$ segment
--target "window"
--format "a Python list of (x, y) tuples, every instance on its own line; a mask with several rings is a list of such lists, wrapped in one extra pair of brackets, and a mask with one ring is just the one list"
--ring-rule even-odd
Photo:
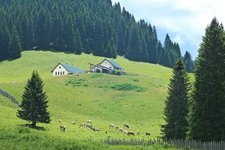
[(58, 67), (61, 69), (61, 66)]
[(63, 72), (63, 76), (65, 74), (64, 70)]
[(55, 72), (55, 76), (57, 76), (57, 72)]

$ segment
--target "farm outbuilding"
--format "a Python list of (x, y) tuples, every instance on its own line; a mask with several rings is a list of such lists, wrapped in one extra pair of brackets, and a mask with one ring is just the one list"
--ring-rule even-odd
[(51, 72), (52, 72), (53, 76), (62, 76), (72, 74), (80, 74), (85, 73), (85, 71), (81, 69), (71, 66), (67, 64), (62, 63), (58, 63), (53, 69)]
[(104, 73), (113, 74), (119, 73), (121, 74), (123, 69), (119, 64), (112, 60), (106, 59), (103, 60), (103, 61), (98, 64), (95, 65), (90, 63), (90, 72), (100, 73)]

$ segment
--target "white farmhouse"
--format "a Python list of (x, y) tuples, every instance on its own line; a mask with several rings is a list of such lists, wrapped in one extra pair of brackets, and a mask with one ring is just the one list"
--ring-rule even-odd
[(121, 71), (124, 69), (118, 64), (115, 61), (107, 59), (104, 59), (103, 61), (96, 65), (92, 64), (90, 64), (90, 70), (91, 72), (102, 73), (117, 74), (125, 73)]
[(78, 74), (85, 73), (85, 71), (75, 67), (68, 65), (69, 64), (58, 63), (58, 65), (52, 69), (54, 70), (50, 71), (52, 72), (53, 76), (60, 76), (72, 74)]

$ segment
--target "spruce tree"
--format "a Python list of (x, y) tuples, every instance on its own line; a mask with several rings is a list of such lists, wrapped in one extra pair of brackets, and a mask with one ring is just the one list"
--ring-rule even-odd
[(81, 54), (82, 50), (81, 52), (82, 48), (82, 43), (80, 34), (79, 29), (76, 29), (75, 33), (74, 37), (75, 36), (73, 40), (74, 48), (74, 53), (77, 54)]
[(29, 79), (25, 88), (25, 90), (22, 97), (22, 102), (20, 106), (21, 109), (19, 110), (17, 116), (22, 119), (31, 122), (31, 126), (34, 127), (36, 126), (36, 123), (50, 123), (50, 116), (48, 111), (47, 110), (48, 106), (47, 103), (48, 103), (46, 94), (47, 93), (43, 92), (43, 82), (36, 71), (35, 70), (32, 74), (32, 75), (31, 79)]
[(8, 57), (12, 59), (19, 58), (21, 55), (21, 42), (15, 27), (14, 26), (10, 39), (8, 49)]
[(166, 139), (184, 139), (186, 138), (186, 134), (188, 127), (187, 114), (188, 116), (188, 102), (190, 86), (189, 79), (188, 75), (185, 70), (183, 64), (181, 60), (178, 60), (173, 70), (173, 75), (170, 81), (169, 87), (168, 90), (168, 94), (169, 94), (165, 102), (165, 107), (164, 111), (165, 119), (164, 117), (166, 124), (161, 126), (162, 127), (163, 137)]
[(191, 55), (187, 50), (184, 56), (183, 60), (185, 67), (186, 71), (189, 72), (194, 72), (194, 63), (192, 59)]
[(195, 74), (195, 81), (193, 93), (193, 98), (191, 102), (190, 112), (189, 119), (190, 124), (189, 131), (189, 138), (192, 139), (202, 141), (225, 141), (225, 68), (225, 46), (224, 44), (225, 38), (223, 26), (214, 18), (211, 22), (211, 24), (206, 28), (206, 32), (200, 47)]
[(131, 36), (129, 36), (128, 45), (128, 51), (126, 55), (126, 58), (133, 60), (137, 60), (135, 61), (139, 60), (139, 58), (140, 54), (139, 56), (141, 50), (139, 49), (141, 49), (140, 44), (140, 38), (137, 26), (133, 26), (130, 32), (132, 33), (128, 34)]
[(0, 60), (2, 60), (8, 57), (8, 47), (10, 39), (10, 35), (8, 27), (8, 24), (7, 24), (5, 19), (2, 19), (1, 23), (0, 21)]

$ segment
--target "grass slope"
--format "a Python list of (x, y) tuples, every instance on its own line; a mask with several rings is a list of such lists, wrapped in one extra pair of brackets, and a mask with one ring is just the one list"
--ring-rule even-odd
[[(172, 70), (158, 65), (136, 62), (132, 62), (119, 56), (116, 60), (129, 74), (128, 75), (118, 76), (102, 74), (89, 74), (75, 75), (63, 77), (54, 77), (50, 74), (53, 67), (59, 62), (67, 63), (85, 70), (89, 69), (89, 63), (99, 63), (103, 58), (85, 54), (79, 55), (52, 52), (34, 51), (27, 51), (22, 53), (22, 58), (12, 61), (5, 61), (0, 63), (0, 87), (7, 91), (17, 98), (21, 102), (21, 98), (27, 79), (30, 77), (33, 70), (37, 70), (40, 74), (45, 84), (44, 89), (47, 93), (49, 102), (49, 110), (53, 121), (49, 125), (41, 124), (38, 125), (45, 128), (45, 131), (36, 131), (29, 128), (28, 136), (30, 132), (39, 137), (40, 132), (44, 136), (54, 139), (71, 141), (70, 140), (84, 141), (92, 139), (93, 143), (106, 139), (144, 139), (148, 140), (160, 136), (160, 126), (163, 122), (163, 111), (164, 103), (167, 93), (167, 86)], [(0, 126), (0, 130), (8, 131), (23, 132), (21, 125), (27, 123), (17, 118), (16, 113), (17, 107), (8, 102), (4, 97), (0, 97), (0, 118), (1, 122)], [(130, 125), (130, 131), (141, 131), (141, 136), (130, 137), (108, 127), (112, 123), (121, 127), (126, 123)], [(93, 120), (93, 125), (102, 131), (97, 133), (84, 128), (79, 128), (79, 124), (89, 119)], [(61, 119), (63, 125), (67, 126), (67, 131), (63, 133), (59, 131), (59, 119)], [(151, 137), (144, 136), (144, 132), (151, 132)], [(70, 123), (75, 120), (77, 123), (74, 127)]]

